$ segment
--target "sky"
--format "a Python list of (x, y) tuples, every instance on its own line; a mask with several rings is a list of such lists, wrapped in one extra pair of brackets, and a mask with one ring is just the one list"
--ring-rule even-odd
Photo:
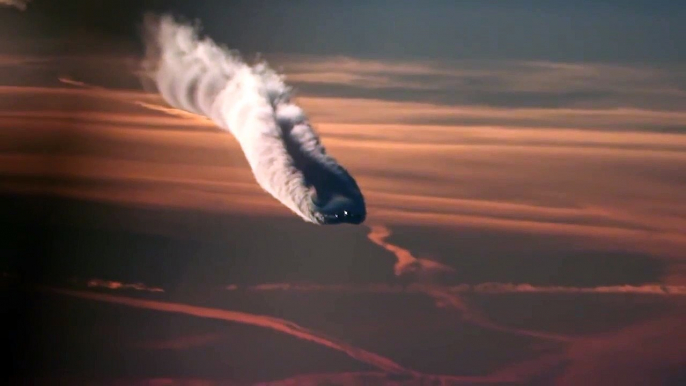
[[(79, 315), (109, 315), (108, 304), (131, 306), (120, 327), (93, 319), (92, 336), (102, 347), (83, 347), (66, 338), (41, 338), (36, 345), (63, 344), (84, 356), (101, 348), (121, 364), (128, 352), (161, 346), (184, 352), (167, 360), (187, 364), (185, 376), (227, 375), (193, 363), (192, 356), (219, 350), (240, 364), (240, 355), (226, 347), (244, 331), (232, 325), (224, 331), (204, 318), (255, 327), (239, 339), (252, 348), (269, 341), (280, 352), (297, 351), (302, 361), (263, 371), (276, 380), (322, 372), (347, 385), (386, 372), (450, 377), (455, 382), (578, 384), (578, 379), (601, 385), (604, 380), (678, 383), (686, 362), (683, 297), (686, 291), (686, 29), (682, 22), (686, 8), (673, 1), (430, 1), (292, 1), (197, 1), (33, 1), (23, 10), (0, 7), (0, 185), (2, 221), (3, 278), (23, 277), (60, 290), (36, 295), (48, 310), (64, 307)], [(257, 186), (236, 140), (205, 119), (172, 109), (142, 86), (137, 73), (142, 47), (137, 34), (145, 10), (166, 11), (201, 22), (207, 35), (253, 60), (260, 54), (285, 75), (330, 153), (356, 177), (368, 204), (368, 218), (364, 226), (316, 227), (302, 222)], [(186, 315), (154, 343), (141, 338), (134, 322), (153, 311), (160, 324)], [(235, 377), (266, 382), (251, 366), (266, 360), (255, 347), (243, 366), (232, 367)], [(97, 330), (113, 330), (133, 347), (106, 350)], [(41, 328), (73, 327), (65, 316), (55, 310)], [(308, 368), (314, 348), (338, 353)], [(105, 369), (106, 365), (73, 359), (63, 366)], [(266, 329), (284, 335), (270, 341)], [(142, 360), (151, 369), (166, 365)], [(140, 377), (151, 376), (141, 364)]]

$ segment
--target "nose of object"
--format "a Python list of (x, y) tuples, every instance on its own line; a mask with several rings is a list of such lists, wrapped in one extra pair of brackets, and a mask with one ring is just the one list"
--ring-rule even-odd
[(363, 222), (366, 217), (364, 213), (358, 213), (346, 210), (342, 210), (342, 211), (333, 215), (338, 218), (340, 222), (354, 224), (359, 224)]
[(357, 224), (361, 224), (366, 219), (366, 212), (363, 202), (361, 203), (346, 197), (339, 197), (332, 198), (325, 206), (320, 208), (320, 212), (323, 216), (325, 224), (338, 224), (342, 223)]
[(353, 212), (346, 210), (341, 210), (340, 212), (328, 214), (324, 214), (325, 224), (338, 224), (343, 223), (356, 224), (360, 224), (365, 221), (366, 215), (364, 212)]

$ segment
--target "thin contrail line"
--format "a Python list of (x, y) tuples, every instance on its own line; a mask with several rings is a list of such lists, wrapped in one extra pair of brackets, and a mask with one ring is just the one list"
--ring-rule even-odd
[[(542, 294), (625, 294), (672, 297), (686, 296), (686, 286), (654, 284), (636, 285), (618, 285), (587, 287), (561, 286), (540, 286), (529, 284), (487, 282), (478, 284), (458, 284), (445, 286), (431, 285), (432, 288), (455, 294), (479, 294), (490, 295), (513, 294), (527, 294), (531, 293)], [(224, 288), (228, 290), (269, 291), (318, 292), (367, 293), (412, 293), (425, 292), (428, 286), (416, 283), (405, 286), (382, 283), (374, 284), (317, 284), (276, 282), (240, 287), (236, 285), (229, 285)]]
[[(487, 329), (561, 342), (570, 341), (574, 338), (558, 334), (521, 329), (509, 327), (493, 322), (472, 307), (461, 297), (456, 293), (449, 291), (444, 287), (429, 284), (425, 286), (421, 284), (415, 287), (417, 291), (425, 294), (432, 298), (437, 304), (460, 311), (464, 321)], [(369, 240), (396, 255), (397, 262), (394, 268), (396, 276), (411, 274), (413, 279), (426, 280), (431, 281), (433, 275), (438, 274), (452, 273), (455, 269), (429, 260), (416, 258), (409, 250), (388, 242), (387, 239), (392, 233), (386, 226), (371, 226), (368, 235)]]
[(130, 307), (190, 315), (198, 317), (229, 321), (262, 327), (278, 331), (305, 340), (319, 344), (344, 353), (355, 359), (376, 367), (386, 372), (414, 376), (420, 376), (418, 372), (408, 369), (382, 356), (347, 344), (319, 333), (309, 330), (289, 321), (277, 318), (241, 312), (187, 305), (183, 304), (140, 299), (88, 292), (54, 288), (45, 288), (44, 290), (63, 295), (109, 303), (125, 305)]

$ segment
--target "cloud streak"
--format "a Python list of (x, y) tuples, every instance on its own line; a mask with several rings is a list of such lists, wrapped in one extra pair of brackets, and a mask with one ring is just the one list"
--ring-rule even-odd
[[(493, 295), (518, 293), (525, 294), (529, 293), (548, 294), (627, 294), (655, 296), (686, 296), (686, 286), (654, 284), (583, 287), (557, 286), (540, 286), (529, 284), (501, 283), (482, 283), (480, 284), (465, 284), (438, 286), (442, 291), (457, 294), (476, 294)], [(317, 292), (364, 293), (414, 293), (421, 292), (425, 285), (420, 283), (410, 284), (406, 286), (383, 284), (329, 285), (293, 283), (270, 283), (250, 286), (244, 288), (236, 285), (228, 285), (226, 290), (270, 291)]]
[(409, 375), (419, 375), (415, 372), (407, 369), (389, 359), (373, 353), (357, 348), (302, 327), (294, 323), (281, 319), (235, 311), (208, 308), (176, 303), (171, 303), (139, 299), (87, 292), (52, 288), (44, 290), (67, 296), (115, 304), (164, 312), (176, 313), (199, 317), (241, 323), (271, 329), (342, 352), (353, 358), (388, 372)]
[(397, 276), (407, 276), (416, 283), (420, 283), (416, 290), (432, 298), (438, 307), (459, 310), (464, 320), (475, 325), (488, 329), (549, 340), (564, 342), (572, 338), (557, 334), (513, 328), (500, 325), (490, 320), (473, 307), (469, 305), (467, 301), (456, 292), (447, 291), (441, 286), (432, 285), (431, 282), (436, 280), (439, 275), (449, 275), (455, 272), (453, 268), (425, 259), (418, 259), (408, 250), (385, 240), (391, 235), (391, 230), (383, 226), (377, 226), (371, 228), (368, 238), (374, 243), (382, 247), (395, 255), (397, 260), (394, 271)]
[(395, 255), (397, 260), (393, 270), (396, 276), (416, 275), (427, 278), (435, 274), (446, 273), (452, 272), (453, 269), (440, 263), (424, 259), (419, 259), (413, 256), (410, 251), (393, 244), (386, 242), (385, 239), (391, 235), (391, 231), (387, 227), (380, 225), (370, 226), (370, 231), (368, 235), (369, 240), (387, 250)]
[(163, 288), (155, 287), (151, 287), (146, 285), (142, 283), (124, 283), (116, 281), (105, 280), (99, 279), (91, 279), (86, 282), (87, 287), (92, 288), (104, 288), (114, 290), (134, 290), (147, 292), (158, 293), (164, 292)]
[(32, 0), (0, 0), (0, 6), (11, 7), (15, 8), (21, 11), (22, 11), (26, 10), (28, 3)]
[(686, 96), (686, 90), (683, 86), (686, 75), (682, 69), (674, 67), (633, 66), (618, 64), (588, 63), (563, 63), (540, 61), (508, 61), (464, 60), (439, 62), (423, 60), (395, 62), (344, 57), (323, 57), (291, 55), (275, 55), (275, 59), (282, 63), (289, 81), (306, 90), (326, 91), (337, 88), (348, 97), (382, 97), (394, 100), (434, 102), (442, 104), (485, 105), (504, 107), (522, 107), (540, 105), (555, 107), (634, 107), (678, 109)]

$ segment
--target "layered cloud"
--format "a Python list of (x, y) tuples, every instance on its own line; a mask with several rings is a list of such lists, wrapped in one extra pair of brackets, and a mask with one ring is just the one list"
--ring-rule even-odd
[[(271, 56), (270, 61), (281, 68), (296, 85), (296, 100), (309, 112), (326, 145), (355, 176), (366, 193), (372, 225), (407, 225), (479, 229), (561, 236), (591, 248), (626, 248), (680, 260), (686, 246), (683, 171), (686, 167), (686, 137), (680, 131), (686, 116), (682, 108), (683, 73), (677, 68), (639, 66), (534, 62), (396, 62), (335, 57)], [(87, 74), (78, 80), (103, 87), (93, 87), (64, 78), (43, 86), (0, 86), (0, 113), (3, 190), (19, 192), (49, 191), (64, 196), (161, 206), (279, 216), (289, 215), (256, 188), (236, 141), (217, 130), (207, 119), (165, 107), (160, 97), (120, 85), (136, 83), (112, 68), (112, 76), (103, 77), (92, 70), (107, 63), (95, 56), (70, 60), (64, 75)], [(539, 102), (526, 107), (516, 106), (516, 99), (529, 92), (562, 93), (589, 90), (605, 92), (610, 103), (568, 103), (554, 107)], [(464, 103), (447, 98), (425, 99), (421, 91), (428, 88), (431, 95), (439, 95), (442, 88), (457, 96), (491, 92), (514, 93), (511, 103)], [(407, 90), (408, 98), (397, 98), (376, 91), (386, 88)], [(36, 57), (4, 56), (7, 66)], [(47, 70), (37, 66), (30, 71), (43, 79)], [(336, 88), (336, 84), (356, 90), (353, 94)], [(313, 83), (322, 84), (326, 90), (306, 88)]]
[(422, 61), (395, 62), (379, 60), (365, 60), (347, 57), (315, 57), (291, 55), (287, 57), (274, 56), (282, 62), (289, 80), (305, 91), (344, 95), (348, 97), (382, 98), (398, 101), (420, 101), (446, 105), (477, 105), (507, 108), (541, 107), (556, 108), (601, 108), (636, 107), (678, 110), (686, 97), (686, 74), (683, 69), (673, 66), (648, 66), (596, 63), (563, 63), (540, 61), (483, 61), (469, 60), (444, 62)]
[[(376, 224), (474, 228), (569, 237), (595, 248), (630, 248), (652, 254), (679, 258), (686, 244), (683, 175), (686, 162), (686, 136), (671, 129), (685, 120), (684, 111), (643, 107), (611, 108), (517, 108), (323, 96), (316, 93), (300, 93), (296, 99), (308, 110), (322, 135), (323, 142), (355, 174), (368, 198), (370, 218)], [(3, 188), (10, 191), (34, 192), (47, 189), (58, 195), (119, 202), (136, 202), (150, 205), (282, 216), (288, 215), (256, 188), (236, 141), (213, 127), (207, 119), (163, 106), (159, 97), (138, 90), (95, 87), (64, 78), (50, 87), (0, 86), (0, 124), (2, 128)], [(369, 72), (402, 73), (438, 73), (451, 71), (449, 66), (342, 60), (341, 69), (360, 74)], [(593, 70), (562, 64), (545, 66), (561, 71), (573, 71), (583, 84), (594, 84)], [(314, 73), (336, 62), (331, 58), (311, 63)], [(670, 126), (670, 133), (655, 132)], [(642, 74), (646, 69), (625, 70)], [(49, 187), (41, 177), (51, 177)], [(459, 123), (465, 119), (481, 123)]]

